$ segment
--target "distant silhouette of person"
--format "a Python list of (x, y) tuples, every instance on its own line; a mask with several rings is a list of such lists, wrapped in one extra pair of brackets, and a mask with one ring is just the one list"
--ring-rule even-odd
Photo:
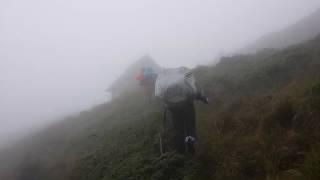
[(157, 75), (151, 67), (143, 67), (135, 79), (139, 81), (139, 85), (143, 87), (144, 91), (144, 93), (147, 99), (151, 100), (154, 96), (154, 91), (155, 83), (157, 76)]

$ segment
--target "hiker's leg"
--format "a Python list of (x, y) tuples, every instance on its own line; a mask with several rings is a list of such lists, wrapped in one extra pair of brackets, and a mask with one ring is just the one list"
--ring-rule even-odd
[(195, 112), (194, 105), (195, 104), (191, 103), (189, 104), (185, 107), (185, 111), (184, 113), (185, 117), (184, 118), (186, 125), (186, 135), (189, 136), (196, 137), (196, 129), (195, 116)]
[(184, 153), (185, 152), (184, 137), (185, 139), (184, 130), (184, 121), (183, 112), (180, 110), (182, 109), (175, 109), (171, 111), (172, 116), (173, 120), (174, 142), (176, 151), (180, 153)]
[(183, 109), (185, 110), (184, 115), (185, 125), (186, 136), (189, 138), (187, 144), (188, 152), (192, 154), (195, 153), (194, 144), (194, 143), (196, 136), (196, 130), (195, 113), (194, 104), (192, 101), (192, 103), (185, 105), (187, 106)]

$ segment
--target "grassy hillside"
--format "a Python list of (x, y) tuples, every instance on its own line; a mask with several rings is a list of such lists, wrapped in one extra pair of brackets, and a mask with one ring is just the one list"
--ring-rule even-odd
[(293, 179), (320, 179), (320, 38), (279, 51), (265, 51), (252, 55), (243, 55), (222, 58), (221, 62), (214, 66), (205, 66), (197, 67), (194, 71), (199, 84), (207, 93), (211, 101), (209, 105), (197, 104), (197, 124), (198, 132), (197, 153), (196, 157), (181, 156), (171, 151), (170, 147), (166, 146), (167, 152), (161, 157), (159, 153), (158, 134), (161, 126), (162, 110), (160, 105), (155, 102), (147, 102), (143, 100), (143, 94), (137, 91), (122, 96), (110, 103), (101, 105), (68, 119), (29, 138), (0, 154), (0, 179), (38, 180), (70, 180), (137, 180), (178, 180), (213, 179), (217, 180), (236, 179), (278, 179), (282, 180)]

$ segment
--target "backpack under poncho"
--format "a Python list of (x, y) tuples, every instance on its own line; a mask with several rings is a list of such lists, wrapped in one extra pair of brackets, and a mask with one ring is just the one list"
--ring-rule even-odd
[(188, 102), (194, 98), (197, 92), (197, 90), (194, 77), (190, 69), (183, 67), (178, 68), (164, 69), (158, 74), (158, 76), (155, 85), (155, 96), (162, 100), (168, 107), (173, 107), (182, 105)]

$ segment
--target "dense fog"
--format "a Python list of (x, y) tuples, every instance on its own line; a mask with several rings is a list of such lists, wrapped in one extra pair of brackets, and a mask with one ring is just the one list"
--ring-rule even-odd
[(43, 126), (67, 115), (89, 108), (94, 105), (108, 101), (109, 95), (105, 90), (125, 69), (130, 64), (147, 53), (163, 67), (192, 66), (213, 62), (218, 56), (231, 54), (267, 33), (280, 30), (313, 12), (320, 7), (320, 0), (271, 0), (267, 1), (257, 0), (212, 0), (194, 1), (178, 0), (174, 1), (166, 0), (157, 1), (143, 0), (130, 1), (118, 0), (27, 0), (1, 0), (0, 6), (0, 146), (35, 129)]

